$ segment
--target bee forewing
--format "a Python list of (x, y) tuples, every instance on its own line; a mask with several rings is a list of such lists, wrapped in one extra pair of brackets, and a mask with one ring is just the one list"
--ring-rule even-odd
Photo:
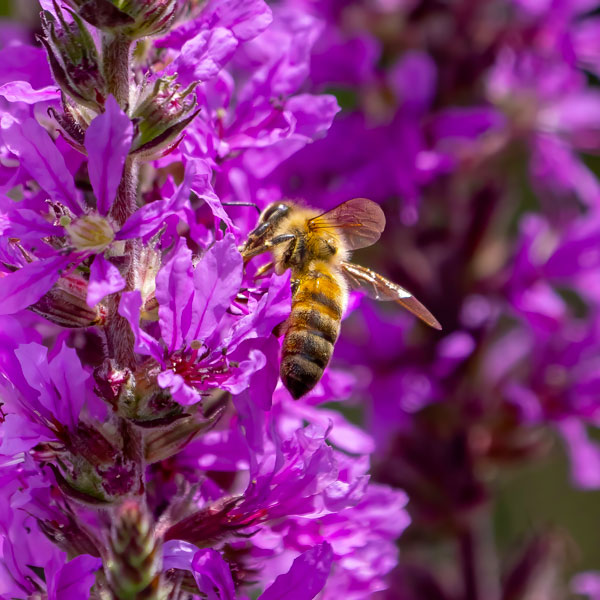
[(394, 301), (400, 304), (431, 327), (439, 330), (443, 329), (440, 324), (430, 311), (409, 292), (404, 288), (388, 280), (384, 277), (369, 269), (353, 263), (343, 262), (341, 264), (344, 273), (352, 289), (358, 290), (364, 292), (368, 297), (381, 301)]
[(384, 213), (378, 204), (365, 198), (354, 198), (343, 203), (331, 210), (310, 220), (308, 224), (310, 231), (332, 227), (340, 230), (345, 240), (349, 250), (353, 250), (370, 246), (378, 240), (385, 227), (386, 222)]

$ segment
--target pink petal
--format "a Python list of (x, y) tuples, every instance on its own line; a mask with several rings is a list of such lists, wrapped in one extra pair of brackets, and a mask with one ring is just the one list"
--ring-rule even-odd
[(194, 274), (194, 284), (195, 288), (194, 307), (188, 341), (206, 339), (215, 329), (238, 292), (242, 281), (242, 259), (232, 235), (228, 234), (224, 239), (215, 243), (206, 253), (196, 268)]
[(82, 211), (77, 199), (73, 178), (67, 168), (63, 157), (44, 128), (39, 125), (34, 119), (28, 118), (22, 124), (14, 120), (9, 128), (3, 130), (4, 141), (12, 152), (18, 155), (22, 165), (36, 181), (49, 195), (52, 200), (60, 202), (66, 206), (77, 215), (81, 215)]
[(236, 596), (231, 571), (228, 564), (215, 549), (200, 549), (194, 557), (192, 562), (193, 574), (199, 589), (210, 597), (219, 598), (219, 600), (235, 600)]
[(125, 161), (130, 149), (133, 136), (133, 125), (129, 118), (121, 109), (113, 96), (109, 96), (105, 103), (105, 112), (97, 116), (92, 122), (87, 130), (85, 138), (85, 145), (88, 155), (88, 170), (91, 182), (97, 201), (97, 210), (103, 215), (107, 215), (115, 198), (122, 175)]
[(54, 574), (48, 585), (48, 600), (88, 600), (90, 596), (90, 592), (91, 588), (95, 582), (95, 572), (102, 567), (102, 559), (87, 555), (80, 555), (65, 564)]
[(59, 352), (50, 363), (48, 368), (51, 380), (57, 392), (58, 401), (50, 407), (57, 420), (73, 429), (77, 425), (80, 413), (86, 398), (86, 385), (89, 375), (82, 366), (75, 350), (63, 344)]
[(285, 574), (278, 576), (272, 585), (260, 596), (258, 600), (312, 600), (323, 588), (330, 573), (333, 556), (333, 552), (329, 543), (323, 542), (297, 557), (294, 561), (289, 571)]
[(135, 337), (135, 351), (140, 354), (149, 355), (155, 358), (162, 365), (163, 351), (159, 342), (140, 328), (140, 312), (142, 304), (141, 294), (138, 290), (130, 292), (126, 292), (122, 294), (118, 310), (119, 314), (128, 320)]
[(59, 278), (61, 274), (73, 260), (72, 256), (57, 255), (28, 264), (14, 273), (7, 274), (0, 278), (0, 315), (12, 314), (28, 307), (38, 301), (54, 284)]
[(177, 248), (171, 253), (159, 272), (156, 279), (156, 298), (159, 304), (159, 318), (162, 337), (170, 353), (183, 345), (184, 336), (190, 326), (192, 297), (194, 292), (193, 280), (192, 253), (188, 248), (184, 239), (180, 239)]
[(0, 86), (0, 95), (10, 102), (23, 102), (29, 104), (34, 104), (38, 102), (60, 100), (60, 90), (55, 86), (48, 86), (38, 89), (34, 89), (28, 81), (13, 81)]
[(125, 286), (125, 281), (117, 267), (105, 258), (103, 254), (99, 254), (95, 256), (90, 268), (90, 274), (87, 295), (87, 302), (88, 306), (93, 307), (104, 298), (108, 295), (122, 290)]
[(214, 77), (231, 57), (237, 47), (238, 42), (232, 33), (227, 29), (218, 27), (213, 29), (202, 31), (184, 44), (180, 55), (167, 69), (168, 74), (178, 73), (178, 81), (181, 85), (185, 86), (195, 81), (206, 81)]

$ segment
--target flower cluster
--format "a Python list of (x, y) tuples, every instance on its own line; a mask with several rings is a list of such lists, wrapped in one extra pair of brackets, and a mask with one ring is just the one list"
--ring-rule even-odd
[[(256, 278), (238, 250), (257, 217), (249, 202), (262, 207), (281, 190), (258, 191), (259, 182), (298, 151), (326, 133), (339, 109), (335, 96), (307, 90), (312, 48), (323, 29), (322, 22), (300, 7), (270, 7), (264, 2), (87, 1), (62, 3), (41, 0), (41, 34), (34, 45), (17, 28), (2, 29), (0, 100), (0, 337), (0, 476), (2, 480), (0, 591), (1, 598), (74, 600), (214, 598), (330, 598), (342, 591), (356, 600), (386, 587), (385, 576), (397, 563), (395, 540), (408, 524), (405, 492), (369, 482), (371, 438), (334, 411), (294, 403), (278, 382), (279, 340), (273, 332), (290, 312), (290, 280), (286, 275)], [(313, 395), (322, 400), (348, 395), (349, 382), (344, 373), (327, 373)]]
[[(490, 532), (501, 469), (543, 457), (558, 439), (566, 451), (575, 488), (600, 488), (600, 448), (589, 432), (600, 423), (597, 388), (600, 364), (600, 184), (596, 156), (600, 148), (600, 18), (593, 0), (536, 1), (324, 0), (40, 0), (39, 36), (11, 23), (0, 28), (0, 598), (53, 600), (332, 599), (448, 600), (557, 598), (564, 543), (555, 531), (529, 532), (515, 561), (500, 555)], [(265, 276), (238, 251), (257, 221), (256, 209), (290, 197), (325, 210), (353, 197), (369, 197), (384, 208), (388, 224), (381, 241), (362, 256), (365, 263), (417, 293), (442, 323), (443, 332), (424, 329), (411, 316), (352, 294), (332, 363), (312, 392), (295, 402), (279, 381), (280, 325), (290, 314), (290, 279), (286, 274)], [(600, 596), (597, 573), (582, 573), (572, 580), (573, 593)]]

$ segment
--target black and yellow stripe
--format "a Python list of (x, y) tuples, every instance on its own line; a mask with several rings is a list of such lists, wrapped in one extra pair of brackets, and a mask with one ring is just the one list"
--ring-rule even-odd
[(331, 357), (339, 332), (343, 309), (343, 290), (334, 274), (320, 266), (319, 270), (311, 269), (304, 273), (298, 274), (296, 287), (292, 299), (292, 307), (283, 344), (280, 373), (282, 381), (296, 400), (310, 391), (319, 381)]

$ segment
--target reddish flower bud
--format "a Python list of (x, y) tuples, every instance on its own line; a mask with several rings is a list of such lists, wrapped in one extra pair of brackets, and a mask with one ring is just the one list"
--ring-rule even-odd
[(86, 26), (77, 14), (71, 13), (74, 19), (70, 24), (66, 21), (58, 4), (54, 1), (54, 7), (58, 20), (48, 11), (42, 11), (41, 16), (42, 26), (44, 35), (39, 38), (41, 43), (45, 46), (52, 71), (55, 79), (63, 91), (77, 102), (97, 111), (101, 111), (106, 95), (106, 84), (102, 74), (101, 61), (94, 41)]
[(131, 153), (147, 160), (153, 159), (165, 154), (177, 146), (181, 139), (180, 135), (186, 127), (198, 114), (196, 98), (192, 94), (197, 84), (193, 83), (182, 91), (180, 85), (175, 83), (176, 76), (168, 76), (156, 80), (152, 87), (147, 83), (133, 112), (132, 117), (136, 126), (136, 133), (133, 141)]
[(177, 13), (177, 0), (127, 0), (123, 1), (111, 0), (69, 0), (70, 5), (77, 9), (80, 16), (97, 28), (115, 33), (121, 33), (132, 39), (136, 39), (164, 32), (170, 27)]

